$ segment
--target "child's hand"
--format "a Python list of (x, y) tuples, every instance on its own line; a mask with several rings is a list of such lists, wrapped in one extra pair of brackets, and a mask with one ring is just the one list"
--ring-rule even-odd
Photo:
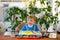
[(40, 33), (39, 37), (42, 37), (42, 34)]
[[(31, 31), (34, 33), (32, 34), (37, 34), (37, 32), (35, 31)], [(41, 33), (37, 36), (41, 37), (43, 35)]]
[(37, 34), (37, 32), (35, 31), (31, 31), (35, 34)]

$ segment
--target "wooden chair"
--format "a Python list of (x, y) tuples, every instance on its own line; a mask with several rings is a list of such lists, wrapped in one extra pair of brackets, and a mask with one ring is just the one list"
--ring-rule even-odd
[(16, 31), (18, 32), (25, 24), (26, 23), (22, 23), (18, 25), (15, 30)]

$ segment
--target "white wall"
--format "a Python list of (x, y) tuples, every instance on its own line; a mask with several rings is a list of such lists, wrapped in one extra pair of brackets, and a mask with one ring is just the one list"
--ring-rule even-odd
[(4, 19), (3, 14), (4, 16), (3, 11), (3, 7), (0, 7), (0, 21), (3, 21)]

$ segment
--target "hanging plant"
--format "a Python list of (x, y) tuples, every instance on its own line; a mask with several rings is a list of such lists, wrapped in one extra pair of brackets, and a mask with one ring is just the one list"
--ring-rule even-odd
[(44, 4), (44, 1), (46, 0), (40, 0), (40, 3), (43, 4)]
[[(23, 10), (17, 7), (12, 7), (6, 10), (6, 11), (8, 15), (7, 16), (5, 19), (5, 21), (7, 21), (11, 22), (11, 27), (14, 31), (15, 29), (21, 22), (17, 20), (19, 18), (14, 16), (17, 14), (22, 16), (19, 17), (22, 19), (22, 22), (25, 20), (28, 15), (26, 10)], [(12, 19), (13, 19), (13, 20), (12, 21)]]
[[(30, 2), (29, 6), (24, 10), (17, 7), (14, 7), (10, 8), (6, 11), (8, 15), (8, 17), (6, 17), (6, 21), (7, 20), (11, 21), (11, 25), (13, 26), (12, 29), (14, 29), (14, 31), (17, 26), (17, 24), (18, 26), (21, 22), (18, 21), (16, 17), (14, 21), (12, 21), (12, 17), (12, 16), (16, 14), (20, 15), (21, 20), (22, 19), (22, 23), (25, 19), (26, 21), (27, 16), (30, 16), (28, 14), (32, 15), (39, 14), (40, 15), (40, 12), (42, 15), (44, 11), (44, 16), (43, 14), (42, 18), (39, 16), (39, 18), (37, 18), (37, 22), (42, 26), (43, 22), (48, 30), (50, 23), (56, 23), (58, 14), (57, 13), (54, 17), (51, 13), (51, 11), (52, 9), (50, 5), (47, 5), (50, 3), (48, 1), (46, 2), (47, 6), (46, 8), (39, 8), (35, 7), (36, 0), (34, 2)], [(44, 4), (44, 1), (46, 0), (40, 0), (41, 4)], [(26, 10), (29, 9), (29, 12)]]
[(55, 3), (57, 3), (58, 8), (60, 6), (60, 2), (59, 1), (55, 1)]

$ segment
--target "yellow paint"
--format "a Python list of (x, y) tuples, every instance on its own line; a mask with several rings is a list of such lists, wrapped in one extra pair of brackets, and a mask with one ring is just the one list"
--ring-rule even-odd
[(24, 34), (34, 34), (32, 32), (28, 31), (24, 32), (22, 33)]

